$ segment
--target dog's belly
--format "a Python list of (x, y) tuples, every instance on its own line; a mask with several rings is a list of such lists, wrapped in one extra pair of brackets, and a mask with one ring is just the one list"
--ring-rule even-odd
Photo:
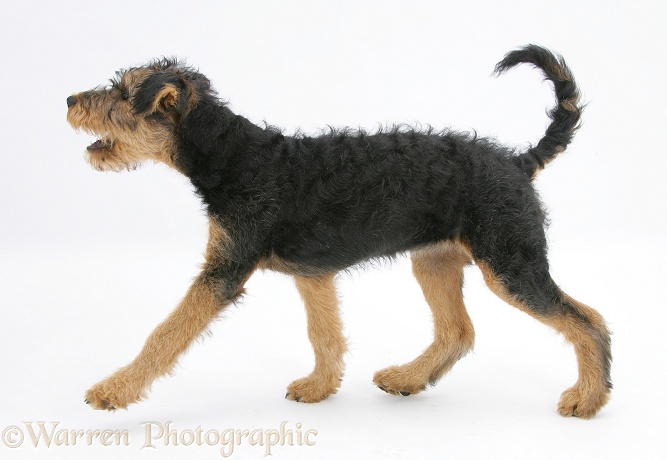
[(270, 254), (293, 267), (303, 267), (305, 272), (313, 272), (324, 273), (341, 270), (375, 258), (392, 257), (399, 253), (441, 241), (456, 238), (460, 233), (460, 228), (455, 221), (446, 225), (429, 216), (419, 218), (411, 217), (392, 221), (388, 220), (382, 225), (367, 226), (363, 221), (346, 221), (329, 223), (319, 222), (303, 224), (284, 224), (275, 232)]

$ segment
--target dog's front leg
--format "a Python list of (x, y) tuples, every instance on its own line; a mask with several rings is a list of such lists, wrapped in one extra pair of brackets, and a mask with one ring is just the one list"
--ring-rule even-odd
[(96, 409), (114, 410), (123, 408), (142, 399), (154, 380), (171, 372), (178, 358), (218, 315), (229, 302), (222, 299), (210, 277), (203, 273), (195, 281), (184, 299), (171, 315), (154, 330), (147, 340), (140, 354), (128, 365), (118, 370), (111, 376), (92, 387), (86, 394), (86, 402)]
[(169, 317), (156, 328), (148, 338), (140, 354), (129, 364), (94, 386), (86, 394), (86, 402), (96, 409), (114, 410), (124, 408), (146, 396), (147, 391), (154, 380), (171, 372), (181, 354), (186, 351), (190, 344), (200, 336), (225, 307), (236, 300), (243, 292), (243, 286), (255, 268), (254, 262), (257, 258), (251, 256), (246, 252), (243, 257), (235, 257), (236, 261), (230, 261), (228, 255), (233, 242), (221, 225), (214, 219), (210, 219), (210, 234), (205, 265), (182, 301)]
[(317, 277), (309, 277), (295, 276), (296, 285), (306, 307), (308, 326), (308, 333), (315, 355), (315, 368), (310, 375), (292, 382), (288, 387), (286, 398), (292, 400), (311, 403), (320, 401), (337, 392), (340, 385), (344, 370), (344, 363), (343, 358), (347, 348), (346, 341), (342, 331), (342, 323), (339, 311), (334, 276), (334, 274)]

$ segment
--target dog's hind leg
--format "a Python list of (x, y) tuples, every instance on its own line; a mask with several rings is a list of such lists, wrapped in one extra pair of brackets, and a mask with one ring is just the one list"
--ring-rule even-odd
[(308, 329), (308, 335), (315, 354), (315, 368), (309, 376), (296, 380), (288, 386), (286, 398), (302, 402), (318, 402), (337, 392), (340, 385), (344, 370), (344, 362), (343, 358), (347, 348), (345, 338), (342, 332), (342, 322), (340, 316), (335, 284), (334, 274), (317, 277), (309, 277), (295, 276), (296, 286), (304, 302), (307, 315)]
[(610, 335), (604, 320), (597, 311), (570, 297), (559, 289), (549, 275), (545, 258), (541, 270), (533, 263), (522, 269), (503, 270), (503, 265), (481, 260), (476, 261), (482, 272), (488, 287), (502, 299), (563, 334), (568, 341), (573, 344), (578, 363), (578, 379), (575, 385), (562, 394), (558, 409), (560, 415), (587, 418), (593, 417), (607, 402), (611, 388), (610, 369), (611, 360)]
[(474, 347), (474, 330), (463, 301), (462, 287), (463, 283), (463, 268), (472, 261), (466, 250), (456, 243), (445, 242), (434, 246), (416, 251), (412, 253), (412, 261), (413, 273), (417, 280), (432, 311), (434, 322), (434, 340), (424, 353), (411, 362), (401, 366), (393, 366), (377, 372), (374, 377), (374, 383), (381, 389), (391, 394), (407, 396), (424, 390), (428, 384), (434, 385), (456, 362)]

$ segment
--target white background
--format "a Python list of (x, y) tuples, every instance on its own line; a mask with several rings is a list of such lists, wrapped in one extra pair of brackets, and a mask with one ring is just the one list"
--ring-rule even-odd
[[(554, 458), (585, 459), (666, 458), (665, 259), (664, 179), (667, 153), (665, 80), (666, 7), (663, 1), (474, 1), (186, 2), (113, 1), (3, 2), (0, 8), (1, 85), (0, 210), (0, 430), (24, 422), (45, 421), (70, 430), (129, 430), (131, 446), (33, 446), (28, 438), (15, 450), (0, 442), (1, 458), (219, 458), (219, 447), (163, 445), (145, 449), (142, 421), (173, 422), (177, 430), (275, 429), (284, 421), (318, 432), (316, 445), (273, 448), (274, 458)], [(431, 319), (406, 260), (340, 276), (339, 285), (350, 350), (345, 380), (338, 394), (317, 405), (299, 404), (282, 399), (288, 382), (310, 372), (313, 360), (306, 334), (303, 309), (290, 279), (276, 274), (257, 274), (248, 282), (249, 295), (211, 328), (211, 335), (192, 347), (173, 376), (155, 383), (149, 400), (116, 413), (94, 412), (83, 403), (84, 390), (136, 356), (148, 334), (175, 306), (198, 271), (206, 241), (206, 218), (187, 180), (163, 166), (148, 165), (130, 174), (97, 173), (83, 161), (82, 151), (93, 139), (73, 131), (65, 121), (67, 95), (106, 83), (116, 70), (160, 56), (179, 56), (208, 75), (232, 109), (256, 122), (314, 134), (327, 125), (375, 128), (381, 124), (401, 122), (476, 131), (509, 144), (526, 146), (542, 137), (553, 95), (537, 71), (526, 67), (492, 79), (493, 66), (506, 52), (528, 42), (547, 46), (565, 55), (588, 101), (582, 128), (571, 147), (539, 176), (536, 185), (550, 213), (550, 252), (554, 278), (568, 293), (600, 310), (614, 331), (613, 400), (591, 421), (561, 418), (555, 410), (559, 395), (577, 379), (573, 350), (555, 333), (495, 298), (485, 287), (475, 266), (466, 271), (466, 300), (477, 331), (476, 349), (434, 388), (410, 398), (391, 398), (370, 382), (375, 370), (411, 360), (430, 343)], [(232, 458), (263, 458), (264, 449), (246, 444), (237, 448)]]

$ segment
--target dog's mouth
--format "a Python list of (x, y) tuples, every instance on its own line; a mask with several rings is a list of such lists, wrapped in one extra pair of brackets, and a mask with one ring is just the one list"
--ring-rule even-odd
[(107, 151), (112, 149), (114, 142), (107, 138), (103, 138), (97, 140), (87, 147), (87, 151), (93, 153), (98, 153), (103, 151)]

